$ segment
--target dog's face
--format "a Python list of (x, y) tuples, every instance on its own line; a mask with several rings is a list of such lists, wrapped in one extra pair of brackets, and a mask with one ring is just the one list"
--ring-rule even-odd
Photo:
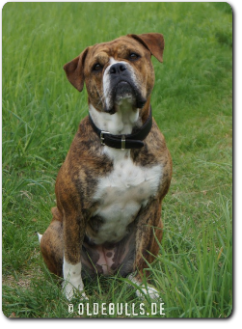
[(151, 60), (151, 55), (154, 55), (161, 63), (164, 46), (164, 40), (162, 34), (150, 33), (151, 34), (133, 35), (129, 35), (121, 37), (110, 42), (98, 44), (86, 48), (80, 55), (64, 66), (69, 81), (81, 92), (85, 81), (88, 94), (88, 101), (96, 110), (107, 112), (111, 114), (117, 112), (124, 102), (132, 109), (142, 108), (148, 99), (154, 84), (154, 72)]

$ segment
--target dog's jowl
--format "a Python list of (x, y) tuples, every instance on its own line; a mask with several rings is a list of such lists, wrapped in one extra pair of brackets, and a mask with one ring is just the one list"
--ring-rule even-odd
[[(162, 238), (161, 203), (168, 190), (170, 184), (172, 168), (171, 158), (163, 136), (152, 116), (151, 101), (151, 94), (154, 83), (154, 71), (151, 61), (152, 55), (162, 62), (164, 42), (162, 34), (150, 33), (146, 34), (123, 36), (113, 41), (99, 44), (86, 48), (80, 55), (64, 66), (67, 77), (71, 83), (78, 91), (82, 91), (85, 82), (88, 96), (89, 115), (82, 120), (63, 165), (58, 174), (55, 188), (57, 204), (52, 210), (53, 218), (43, 236), (39, 235), (43, 258), (50, 271), (63, 278), (63, 289), (67, 298), (71, 299), (76, 289), (82, 292), (83, 298), (87, 298), (84, 292), (83, 277), (90, 277), (99, 273), (110, 275), (117, 273), (125, 277), (130, 275), (132, 281), (140, 285), (148, 263), (153, 261), (159, 250), (159, 242)], [(153, 297), (157, 297), (156, 289), (149, 286), (136, 291), (139, 296), (141, 291)]]

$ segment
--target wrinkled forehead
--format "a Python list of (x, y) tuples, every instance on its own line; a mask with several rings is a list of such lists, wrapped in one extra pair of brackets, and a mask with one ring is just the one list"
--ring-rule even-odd
[(104, 60), (106, 57), (107, 61), (110, 57), (116, 58), (114, 59), (123, 58), (131, 52), (144, 52), (146, 48), (142, 46), (139, 42), (134, 39), (130, 37), (124, 36), (109, 42), (100, 43), (90, 47), (89, 46), (88, 59), (95, 58), (98, 60)]

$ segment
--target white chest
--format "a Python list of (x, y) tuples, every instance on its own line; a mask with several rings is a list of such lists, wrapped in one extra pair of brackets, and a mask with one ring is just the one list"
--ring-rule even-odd
[[(98, 230), (98, 233), (90, 237), (94, 243), (99, 244), (106, 242), (118, 242), (124, 237), (127, 231), (127, 226), (134, 221), (140, 209), (148, 203), (150, 197), (156, 195), (162, 176), (162, 166), (158, 165), (151, 167), (143, 167), (135, 165), (130, 157), (130, 150), (123, 151), (103, 146), (103, 153), (113, 161), (113, 170), (107, 176), (99, 178), (96, 191), (93, 197), (93, 201), (98, 203), (99, 205), (93, 216), (99, 215), (104, 221)], [(97, 111), (91, 104), (89, 109), (93, 120), (99, 128), (110, 132), (113, 134), (130, 134), (134, 125), (138, 126), (143, 123), (139, 117), (140, 109), (133, 110), (127, 98), (119, 105), (119, 110), (113, 115)]]
[[(96, 192), (94, 196), (94, 201), (98, 201), (99, 206), (94, 215), (99, 215), (104, 219), (104, 223), (100, 228), (98, 234), (94, 239), (95, 243), (100, 244), (106, 241), (112, 242), (116, 242), (120, 240), (125, 236), (127, 227), (136, 217), (141, 207), (146, 205), (150, 197), (156, 195), (162, 174), (162, 167), (158, 165), (148, 168), (135, 165), (129, 156), (129, 151), (124, 152), (112, 149), (112, 155), (115, 159), (113, 171), (108, 175), (99, 179)], [(110, 152), (110, 148), (105, 147), (104, 152)]]

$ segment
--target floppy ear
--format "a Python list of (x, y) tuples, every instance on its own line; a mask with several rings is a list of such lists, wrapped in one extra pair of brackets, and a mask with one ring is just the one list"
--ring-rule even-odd
[(149, 33), (145, 34), (138, 34), (140, 35), (133, 34), (127, 35), (135, 39), (140, 42), (147, 48), (148, 48), (152, 55), (156, 57), (158, 61), (163, 62), (164, 41), (164, 38), (162, 34), (156, 33)]
[(65, 70), (67, 77), (70, 82), (77, 90), (81, 92), (83, 88), (84, 84), (84, 64), (85, 60), (88, 50), (88, 48), (86, 48), (80, 55), (68, 63), (64, 65), (63, 69)]

